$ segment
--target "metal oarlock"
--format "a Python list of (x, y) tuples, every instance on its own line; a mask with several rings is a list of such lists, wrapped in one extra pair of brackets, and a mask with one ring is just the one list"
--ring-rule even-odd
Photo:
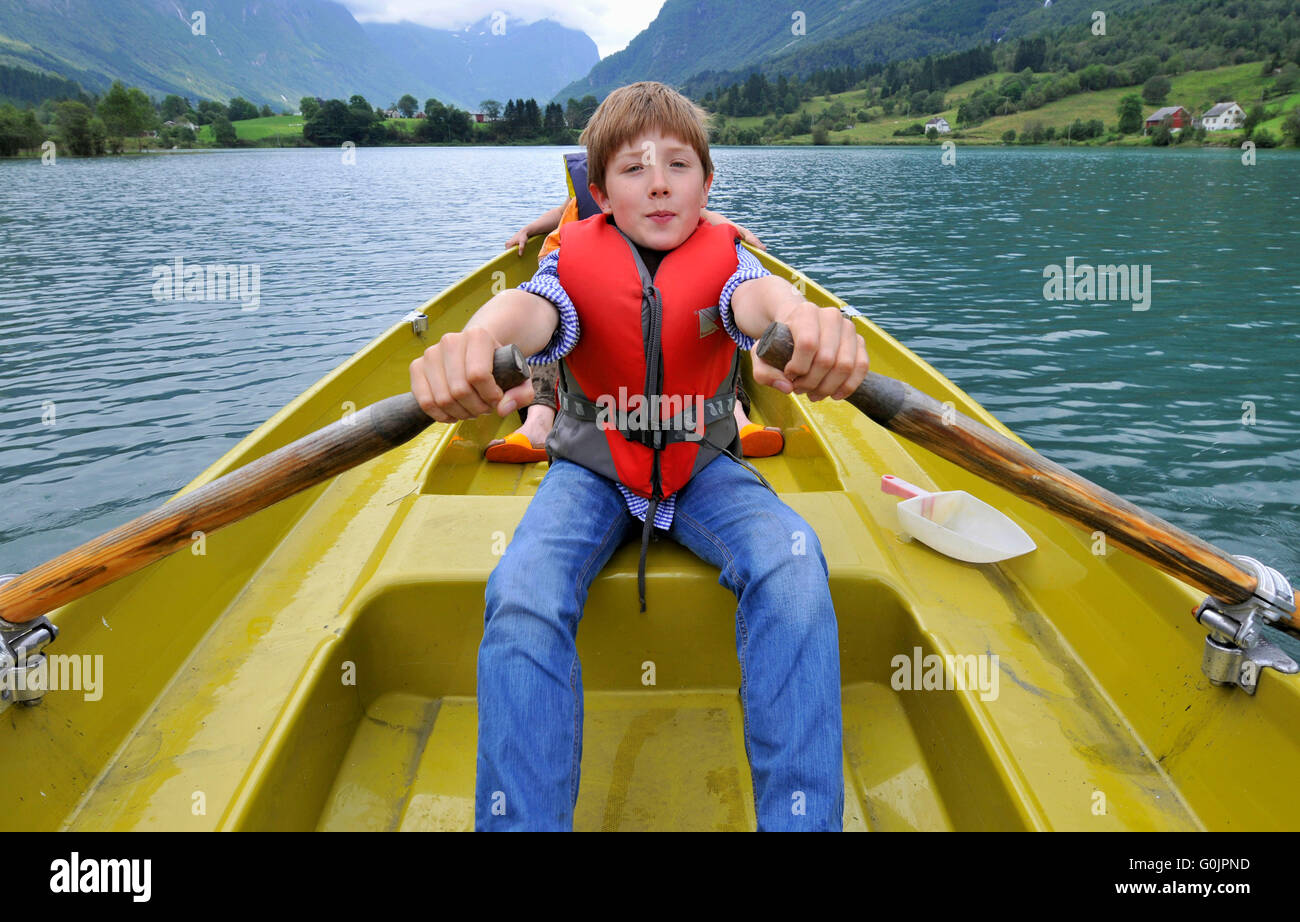
[(418, 336), (423, 334), (428, 329), (428, 318), (421, 310), (412, 310), (402, 317), (402, 322), (409, 322), (413, 333)]
[(1300, 673), (1300, 666), (1278, 646), (1264, 639), (1262, 626), (1295, 611), (1294, 594), (1289, 582), (1277, 571), (1252, 558), (1238, 555), (1237, 559), (1257, 576), (1258, 586), (1253, 596), (1245, 602), (1231, 605), (1209, 596), (1195, 611), (1197, 621), (1208, 628), (1202, 670), (1212, 684), (1218, 686), (1239, 686), (1252, 695), (1256, 692), (1260, 669), (1271, 668), (1285, 674)]
[[(44, 674), (46, 658), (41, 651), (58, 636), (58, 628), (44, 616), (22, 623), (7, 622), (0, 615), (0, 713), (17, 702), (31, 707), (39, 704), (46, 691), (42, 681), (33, 679)], [(20, 574), (0, 574), (0, 585), (13, 579)]]

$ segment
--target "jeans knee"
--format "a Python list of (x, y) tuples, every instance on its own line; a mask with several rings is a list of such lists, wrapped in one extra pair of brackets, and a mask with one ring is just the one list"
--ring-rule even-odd
[(820, 622), (835, 623), (825, 566), (820, 555), (799, 555), (789, 554), (767, 560), (763, 568), (752, 574), (746, 593), (755, 604), (770, 612), (780, 612), (783, 621), (813, 625)]
[(805, 524), (801, 523), (792, 529), (789, 550), (789, 556), (794, 567), (794, 572), (801, 577), (817, 579), (825, 583), (828, 573), (822, 547), (815, 531)]
[(507, 557), (500, 562), (489, 577), (485, 591), (485, 642), (505, 641), (524, 644), (536, 649), (541, 649), (569, 634), (572, 620), (561, 599), (548, 592), (546, 582), (529, 578), (522, 564), (516, 564)]
[(800, 588), (805, 589), (818, 585), (825, 586), (828, 576), (828, 570), (820, 541), (815, 531), (802, 521), (798, 521), (788, 527), (789, 541), (775, 553), (767, 555), (770, 563), (782, 573), (783, 578), (797, 582)]

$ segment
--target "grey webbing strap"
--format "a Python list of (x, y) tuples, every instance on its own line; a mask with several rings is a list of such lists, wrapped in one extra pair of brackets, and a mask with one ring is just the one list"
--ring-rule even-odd
[(597, 421), (601, 408), (593, 402), (569, 393), (563, 386), (559, 391), (559, 402), (561, 410), (578, 420), (593, 422)]
[(640, 607), (640, 612), (644, 613), (646, 609), (645, 594), (645, 574), (648, 548), (655, 521), (655, 517), (659, 503), (658, 499), (650, 498), (643, 526), (638, 571), (638, 592)]

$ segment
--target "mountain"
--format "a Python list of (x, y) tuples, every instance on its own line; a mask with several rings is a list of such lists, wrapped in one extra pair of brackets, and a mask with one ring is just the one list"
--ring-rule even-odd
[(168, 93), (225, 100), (239, 94), (259, 104), (296, 105), (302, 95), (347, 96), (358, 92), (383, 105), (403, 92), (434, 95), (442, 88), (421, 83), (381, 53), (345, 7), (330, 0), (203, 0), (204, 34), (194, 35), (189, 8), (171, 0), (0, 0), (0, 63), (22, 63), (79, 80), (88, 90), (102, 90), (115, 78), (155, 95)]
[(648, 78), (677, 86), (703, 70), (727, 70), (749, 66), (786, 51), (808, 49), (825, 40), (912, 8), (933, 4), (933, 0), (801, 0), (796, 11), (788, 0), (666, 0), (654, 21), (622, 50), (601, 60), (586, 76), (561, 89), (553, 98), (560, 102), (590, 94), (602, 98), (618, 86)]
[(570, 29), (548, 20), (525, 25), (521, 20), (503, 19), (495, 30), (487, 18), (461, 31), (437, 30), (412, 23), (366, 23), (362, 26), (374, 44), (407, 71), (447, 89), (452, 102), (474, 110), (482, 99), (494, 98), (502, 102), (515, 97), (534, 97), (544, 101), (560, 88), (587, 73), (600, 60), (595, 42), (583, 32)]
[[(716, 75), (715, 84), (732, 83), (756, 69), (771, 74), (784, 73), (803, 76), (814, 70), (904, 60), (968, 49), (982, 43), (995, 43), (1071, 26), (1089, 26), (1099, 5), (1093, 0), (943, 0), (918, 4), (853, 29), (846, 29), (805, 50), (789, 49), (758, 62), (758, 66)], [(1129, 16), (1146, 7), (1164, 5), (1181, 9), (1188, 0), (1110, 0), (1104, 7), (1109, 36), (1121, 35)], [(704, 91), (708, 74), (692, 82), (692, 90)]]
[[(546, 21), (526, 25), (519, 20), (504, 20), (504, 34), (493, 34), (488, 20), (462, 31), (433, 30), (410, 23), (361, 25), (344, 6), (332, 0), (211, 0), (187, 5), (178, 0), (0, 0), (0, 63), (77, 80), (85, 89), (102, 93), (115, 78), (157, 97), (171, 92), (191, 98), (229, 99), (238, 96), (279, 109), (309, 95), (345, 99), (358, 92), (375, 105), (386, 106), (409, 92), (422, 103), (431, 96), (469, 109), (485, 98), (544, 97), (586, 71), (599, 59), (593, 42), (583, 33)], [(203, 33), (195, 36), (191, 9), (204, 12)]]
[[(554, 98), (561, 101), (591, 93), (601, 98), (618, 86), (644, 79), (661, 80), (696, 95), (742, 79), (754, 71), (803, 76), (816, 69), (894, 61), (966, 49), (981, 43), (1026, 35), (1076, 22), (1089, 23), (1096, 0), (907, 0), (803, 0), (803, 35), (796, 35), (792, 4), (783, 0), (666, 0), (656, 19), (623, 50), (602, 60), (587, 76), (561, 89)], [(1122, 28), (1125, 13), (1163, 0), (1113, 0), (1104, 7), (1114, 29)]]

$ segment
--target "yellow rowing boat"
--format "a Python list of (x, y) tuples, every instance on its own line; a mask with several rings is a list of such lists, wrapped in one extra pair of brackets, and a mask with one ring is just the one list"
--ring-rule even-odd
[[(454, 426), (434, 425), (409, 443), (211, 535), (195, 535), (192, 546), (55, 611), (49, 690), (39, 704), (0, 712), (0, 787), (6, 792), (5, 829), (291, 829), (460, 830), (474, 826), (475, 664), (487, 580), (547, 467), (485, 464), (482, 448), (513, 424), (492, 416)], [(846, 403), (787, 397), (750, 381), (757, 419), (785, 431), (785, 453), (753, 462), (785, 500), (817, 528), (826, 556), (840, 628), (847, 829), (1268, 829), (1300, 826), (1300, 805), (1270, 784), (1300, 770), (1300, 681), (1266, 670), (1256, 695), (1213, 686), (1200, 671), (1205, 632), (1189, 614), (1203, 594), (871, 423)], [(709, 567), (675, 544), (650, 547), (646, 614), (637, 611), (637, 547), (621, 549), (592, 587), (578, 639), (587, 692), (577, 829), (754, 829), (755, 821), (743, 736), (733, 633), (735, 602)], [(259, 427), (183, 490), (183, 494), (381, 398), (409, 389), (408, 363), (447, 331), (458, 329), (498, 286), (522, 283), (536, 264), (537, 239), (523, 257), (505, 252), (397, 324)], [(1035, 552), (996, 564), (960, 564), (906, 537), (879, 480), (886, 472), (931, 489), (965, 490), (1009, 514), (1038, 544)], [(904, 381), (1006, 434), (1010, 433), (958, 388), (866, 319), (858, 318), (875, 370)], [(766, 254), (756, 254), (771, 271), (793, 278), (795, 270)], [(808, 282), (809, 300), (843, 306), (832, 294)]]

